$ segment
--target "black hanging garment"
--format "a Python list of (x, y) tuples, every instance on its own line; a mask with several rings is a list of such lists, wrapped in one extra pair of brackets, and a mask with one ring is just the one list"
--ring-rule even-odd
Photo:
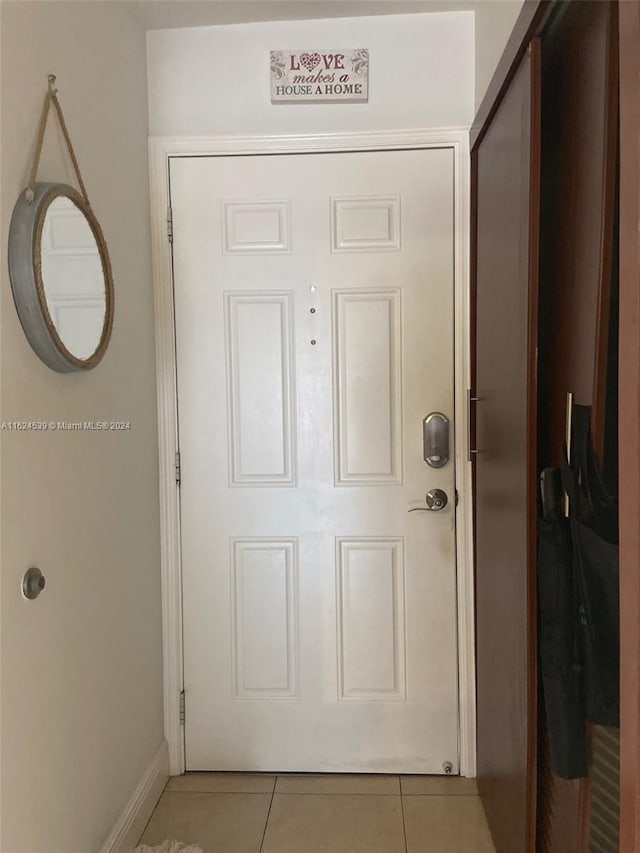
[(546, 468), (542, 475), (542, 514), (538, 530), (538, 574), (540, 667), (553, 770), (562, 778), (579, 778), (589, 773), (585, 722), (615, 727), (619, 726), (619, 612), (618, 521), (616, 504), (606, 491), (590, 441), (590, 407), (574, 405), (572, 412), (571, 462), (564, 465), (561, 483), (569, 498), (569, 518), (564, 518), (559, 471)]
[(590, 723), (614, 727), (619, 727), (620, 652), (619, 647), (619, 569), (618, 516), (616, 502), (607, 494), (590, 441), (590, 407), (573, 405), (571, 463), (563, 469), (563, 485), (569, 498), (574, 583), (578, 602), (577, 626), (583, 665), (585, 716)]
[(539, 649), (540, 671), (552, 767), (558, 776), (569, 779), (583, 777), (588, 774), (588, 757), (583, 692), (581, 656), (576, 620), (579, 607), (574, 582), (570, 522), (563, 514), (560, 470), (546, 468), (541, 477), (542, 495), (542, 514), (538, 527), (538, 575)]

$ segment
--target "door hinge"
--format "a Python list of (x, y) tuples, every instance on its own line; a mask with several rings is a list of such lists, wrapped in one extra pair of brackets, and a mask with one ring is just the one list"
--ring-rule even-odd
[(177, 485), (181, 485), (181, 455), (179, 451), (175, 452), (175, 480)]
[(168, 241), (173, 245), (173, 219), (172, 208), (169, 206), (167, 209), (167, 233)]
[(180, 725), (185, 726), (185, 720), (186, 716), (185, 711), (185, 692), (186, 691), (182, 690), (179, 695), (179, 711)]

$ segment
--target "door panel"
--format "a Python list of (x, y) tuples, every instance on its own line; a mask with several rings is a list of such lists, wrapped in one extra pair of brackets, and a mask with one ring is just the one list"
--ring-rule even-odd
[(531, 53), (525, 57), (474, 156), (476, 198), (476, 347), (475, 351), (476, 431), (475, 482), (478, 703), (478, 770), (480, 790), (498, 853), (533, 850), (535, 835), (536, 685), (535, 529), (536, 521), (536, 410), (537, 274), (539, 205), (540, 87), (539, 43), (534, 40)]
[[(187, 767), (193, 770), (395, 771), (441, 773), (447, 761), (458, 772), (454, 462), (435, 470), (423, 461), (422, 421), (433, 410), (453, 417), (453, 151), (445, 148), (421, 151), (174, 159), (171, 164), (180, 441)], [(427, 490), (442, 488), (451, 500), (440, 512), (423, 511)]]
[(228, 399), (228, 448), (231, 486), (286, 485), (295, 483), (295, 421), (294, 402), (292, 293), (274, 291), (250, 292), (226, 293), (224, 301), (226, 333), (226, 384)]
[(335, 485), (377, 483), (402, 483), (402, 448), (401, 347), (402, 341), (400, 288), (385, 290), (335, 291), (333, 301), (335, 406)]

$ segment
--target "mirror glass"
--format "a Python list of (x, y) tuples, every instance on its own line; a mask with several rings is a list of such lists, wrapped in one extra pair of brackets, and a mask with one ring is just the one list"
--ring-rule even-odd
[(42, 285), (50, 318), (63, 345), (76, 358), (86, 360), (94, 354), (100, 343), (105, 323), (107, 288), (97, 240), (83, 212), (71, 199), (65, 196), (56, 196), (46, 210), (42, 227), (41, 256)]

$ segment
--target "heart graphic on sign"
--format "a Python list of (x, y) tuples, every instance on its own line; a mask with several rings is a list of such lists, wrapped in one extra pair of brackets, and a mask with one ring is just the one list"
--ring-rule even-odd
[(321, 56), (317, 53), (310, 54), (308, 53), (304, 53), (300, 55), (300, 64), (306, 68), (311, 73), (315, 68), (321, 61)]

